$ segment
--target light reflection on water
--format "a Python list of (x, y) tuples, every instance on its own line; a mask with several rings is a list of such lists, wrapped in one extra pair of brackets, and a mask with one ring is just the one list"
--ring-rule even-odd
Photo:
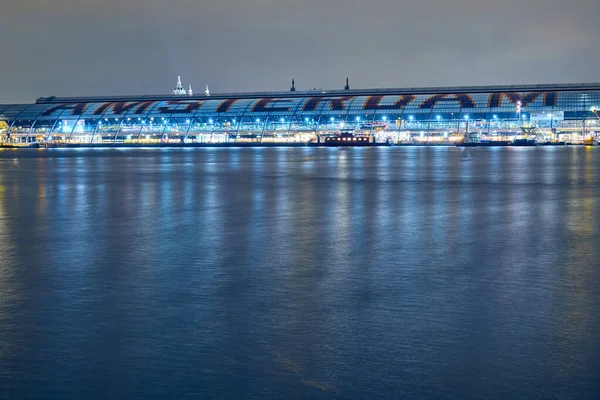
[(341, 149), (291, 148), (247, 149), (31, 150), (0, 154), (0, 398), (174, 398), (186, 395), (227, 399), (254, 398), (595, 398), (600, 388), (600, 318), (600, 276), (598, 259), (600, 196), (600, 153), (596, 147), (463, 149), (422, 147)]

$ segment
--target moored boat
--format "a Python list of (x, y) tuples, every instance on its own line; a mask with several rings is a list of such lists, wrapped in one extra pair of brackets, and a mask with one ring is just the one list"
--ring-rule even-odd
[(514, 139), (511, 145), (513, 146), (524, 147), (533, 146), (537, 146), (537, 141), (534, 139)]
[(511, 142), (506, 140), (490, 140), (490, 141), (468, 142), (460, 142), (456, 144), (456, 146), (461, 147), (492, 147), (509, 146)]
[(328, 136), (322, 137), (319, 143), (320, 145), (329, 146), (375, 146), (376, 144), (373, 139), (372, 135), (358, 135), (353, 132), (355, 131), (348, 130), (346, 131), (341, 131), (338, 135)]

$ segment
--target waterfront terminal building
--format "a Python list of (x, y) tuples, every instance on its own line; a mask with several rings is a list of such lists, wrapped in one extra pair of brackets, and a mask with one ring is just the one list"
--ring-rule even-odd
[(208, 91), (200, 95), (184, 90), (179, 82), (171, 95), (96, 97), (54, 97), (40, 98), (33, 104), (18, 104), (0, 105), (0, 135), (3, 144), (27, 146), (36, 143), (75, 145), (191, 145), (226, 143), (306, 143), (319, 141), (323, 138), (349, 131), (370, 136), (377, 142), (424, 144), (452, 144), (458, 141), (504, 140), (519, 137), (535, 138), (538, 142), (560, 141), (578, 143), (598, 138), (600, 122), (596, 108), (600, 108), (600, 84), (578, 84), (510, 86), (450, 87), (351, 90), (347, 84), (344, 90), (321, 90), (297, 91), (293, 83), (290, 91), (280, 92), (212, 94)]

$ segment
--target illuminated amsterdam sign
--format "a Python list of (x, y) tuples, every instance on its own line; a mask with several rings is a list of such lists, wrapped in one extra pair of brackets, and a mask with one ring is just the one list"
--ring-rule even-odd
[[(400, 110), (408, 106), (422, 110), (429, 110), (441, 107), (457, 107), (463, 109), (514, 107), (520, 103), (523, 107), (537, 102), (544, 107), (555, 107), (557, 102), (557, 92), (529, 92), (525, 93), (505, 92), (490, 93), (485, 102), (478, 104), (474, 99), (482, 94), (438, 94), (425, 96), (405, 95), (349, 96), (290, 98), (264, 98), (252, 99), (244, 110), (254, 113), (287, 113), (296, 111), (307, 112), (321, 112), (359, 110), (363, 111)], [(180, 99), (164, 101), (142, 101), (90, 103), (86, 102), (63, 103), (50, 106), (42, 112), (41, 116), (65, 115), (80, 116), (85, 113), (93, 116), (108, 115), (114, 116), (131, 115), (139, 115), (149, 112), (160, 114), (192, 114), (198, 111), (218, 113), (229, 113), (233, 105), (244, 100), (239, 99), (207, 100)], [(236, 109), (236, 115), (240, 113), (240, 109)]]

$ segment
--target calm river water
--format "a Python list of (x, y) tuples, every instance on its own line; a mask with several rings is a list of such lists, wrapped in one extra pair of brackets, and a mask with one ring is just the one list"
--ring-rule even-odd
[(597, 399), (600, 388), (600, 148), (502, 148), (478, 149), (400, 147), (339, 149), (311, 148), (213, 149), (4, 150), (0, 152), (0, 399), (165, 399), (169, 398), (236, 399)]

